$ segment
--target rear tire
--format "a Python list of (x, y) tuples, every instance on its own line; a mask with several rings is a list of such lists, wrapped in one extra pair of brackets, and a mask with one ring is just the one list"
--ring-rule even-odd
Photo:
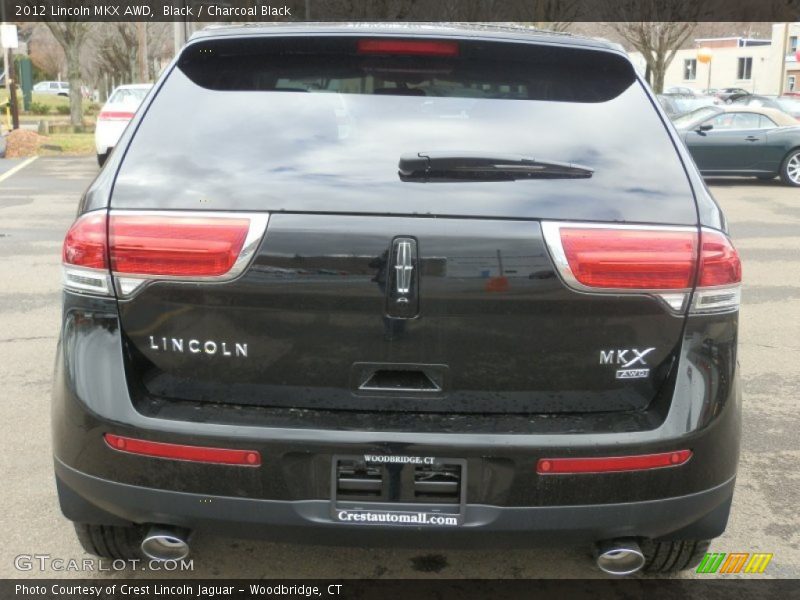
[(79, 542), (86, 552), (103, 558), (129, 560), (145, 558), (140, 549), (140, 545), (144, 537), (144, 529), (137, 526), (105, 526), (74, 522), (75, 531)]
[(707, 552), (710, 542), (709, 540), (682, 540), (657, 542), (652, 540), (644, 540), (640, 546), (645, 557), (645, 564), (642, 571), (653, 573), (672, 573), (697, 567)]
[(781, 179), (785, 184), (796, 187), (800, 187), (800, 148), (796, 148), (787, 154), (781, 166), (780, 175)]

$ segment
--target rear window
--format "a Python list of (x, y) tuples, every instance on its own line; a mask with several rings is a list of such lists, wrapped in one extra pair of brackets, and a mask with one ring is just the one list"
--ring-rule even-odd
[(116, 89), (108, 100), (109, 103), (120, 104), (125, 104), (137, 106), (142, 102), (148, 91), (147, 89), (123, 89)]
[[(119, 207), (217, 208), (258, 210), (361, 211), (543, 217), (556, 214), (619, 220), (695, 222), (695, 210), (683, 167), (660, 118), (625, 57), (609, 52), (553, 45), (476, 41), (433, 41), (432, 54), (369, 52), (358, 37), (290, 38), (266, 37), (202, 42), (188, 47), (156, 96), (134, 136), (117, 177), (112, 204)], [(523, 155), (539, 160), (574, 163), (592, 168), (595, 175), (584, 181), (542, 180), (501, 183), (416, 184), (399, 181), (397, 164), (402, 155), (439, 151)]]

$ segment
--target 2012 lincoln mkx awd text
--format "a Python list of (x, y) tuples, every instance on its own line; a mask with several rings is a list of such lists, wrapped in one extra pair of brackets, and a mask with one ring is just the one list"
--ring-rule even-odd
[(170, 559), (187, 555), (191, 534), (207, 532), (316, 543), (478, 547), (563, 543), (595, 545), (598, 566), (607, 572), (672, 571), (696, 565), (711, 539), (725, 531), (740, 449), (740, 400), (736, 351), (741, 268), (721, 212), (667, 118), (620, 48), (600, 41), (506, 27), (319, 24), (215, 29), (196, 35), (159, 79), (84, 197), (63, 246), (64, 304), (53, 399), (55, 473), (61, 506), (86, 550), (104, 557)]

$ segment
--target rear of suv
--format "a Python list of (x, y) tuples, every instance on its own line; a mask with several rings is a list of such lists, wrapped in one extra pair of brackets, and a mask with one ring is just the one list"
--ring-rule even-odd
[(64, 306), (53, 399), (55, 473), (61, 506), (86, 550), (105, 557), (170, 559), (185, 556), (194, 532), (343, 544), (477, 545), (594, 544), (599, 567), (610, 573), (677, 570), (694, 566), (728, 521), (738, 458), (740, 410), (736, 349), (741, 268), (722, 214), (660, 108), (620, 48), (603, 42), (496, 27), (298, 25), (209, 30), (192, 39), (155, 86), (80, 204), (79, 215), (63, 242)]

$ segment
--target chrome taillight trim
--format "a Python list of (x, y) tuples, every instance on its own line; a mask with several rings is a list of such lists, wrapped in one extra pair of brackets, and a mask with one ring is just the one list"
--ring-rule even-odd
[[(232, 218), (239, 219), (246, 218), (250, 221), (248, 232), (238, 257), (231, 269), (223, 275), (211, 276), (196, 276), (192, 277), (167, 275), (133, 274), (120, 274), (113, 272), (113, 280), (118, 298), (125, 300), (131, 299), (147, 285), (159, 281), (168, 281), (176, 283), (224, 283), (234, 280), (243, 274), (252, 261), (265, 234), (269, 220), (269, 213), (261, 213), (206, 211), (111, 210), (109, 214), (109, 219), (115, 216), (161, 216), (167, 218), (185, 217), (190, 218)], [(112, 242), (109, 238), (109, 247)]]
[[(576, 279), (569, 265), (563, 246), (560, 233), (562, 227), (568, 228), (634, 230), (673, 232), (688, 232), (697, 233), (699, 241), (701, 232), (724, 233), (705, 227), (665, 226), (553, 221), (541, 221), (541, 226), (543, 238), (560, 277), (566, 286), (578, 292), (592, 294), (620, 294), (625, 295), (642, 294), (659, 298), (674, 314), (683, 314), (688, 307), (688, 314), (714, 314), (738, 311), (740, 304), (740, 284), (701, 288), (697, 287), (692, 295), (692, 288), (670, 290), (654, 289), (606, 288), (585, 286)], [(698, 245), (696, 259), (699, 259), (700, 248)], [(691, 306), (686, 305), (691, 295)]]

